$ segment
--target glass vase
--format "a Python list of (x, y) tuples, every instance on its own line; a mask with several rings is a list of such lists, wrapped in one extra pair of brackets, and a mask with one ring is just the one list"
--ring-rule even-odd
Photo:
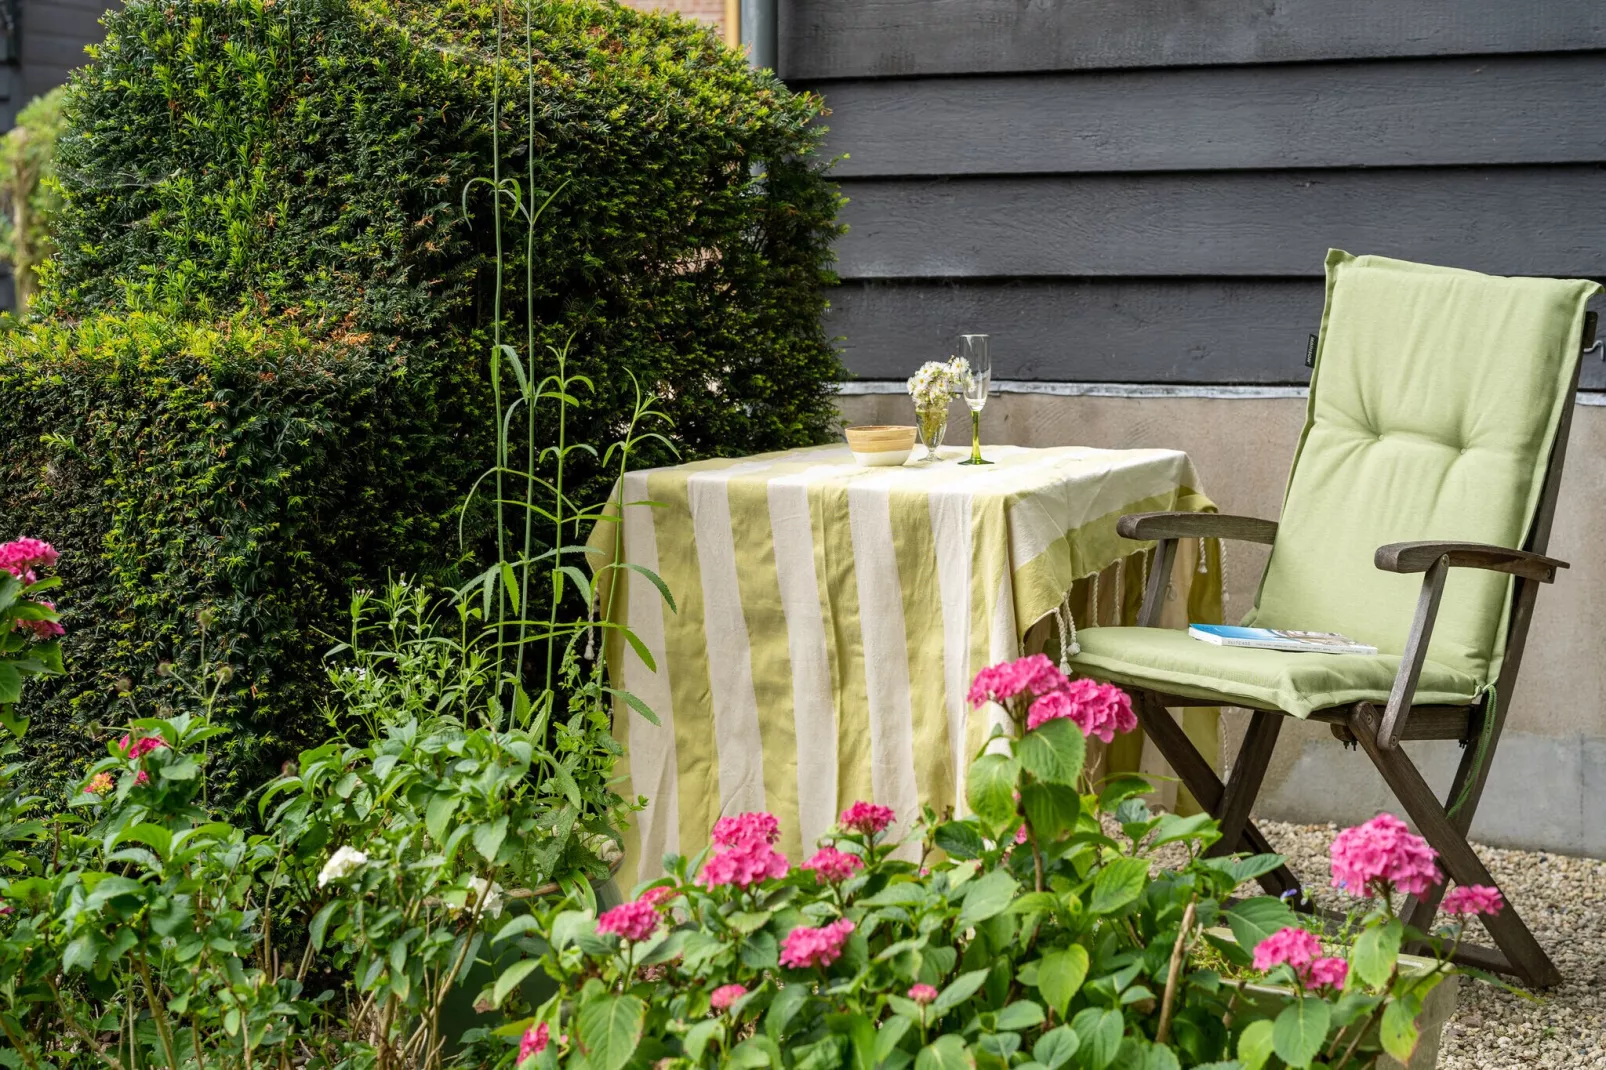
[(942, 445), (947, 428), (948, 413), (946, 408), (917, 412), (917, 425), (921, 442), (926, 450), (921, 463), (931, 462), (937, 459), (937, 452)]

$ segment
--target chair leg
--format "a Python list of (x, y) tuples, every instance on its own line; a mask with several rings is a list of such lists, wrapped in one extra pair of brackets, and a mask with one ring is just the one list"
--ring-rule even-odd
[(1207, 853), (1213, 855), (1228, 855), (1240, 849), (1245, 825), (1266, 773), (1284, 717), (1276, 712), (1257, 710), (1252, 712), (1249, 726), (1225, 787), (1218, 822), (1222, 837)]
[[(1429, 844), (1437, 851), (1447, 876), (1463, 886), (1474, 884), (1495, 885), (1493, 878), (1469, 844), (1463, 831), (1451, 820), (1416, 767), (1401, 749), (1383, 750), (1376, 744), (1381, 717), (1373, 705), (1361, 702), (1350, 714), (1350, 729)], [(1511, 971), (1530, 984), (1545, 988), (1559, 984), (1562, 976), (1509, 901), (1500, 914), (1484, 917), (1483, 923), (1510, 964)]]
[[(1210, 764), (1197, 750), (1167, 709), (1147, 692), (1133, 692), (1134, 705), (1143, 729), (1202, 807), (1219, 820), (1223, 811), (1226, 789)], [(1289, 868), (1283, 865), (1259, 878), (1259, 882), (1269, 894), (1282, 896), (1293, 892), (1295, 904), (1303, 904), (1301, 883)], [(1245, 819), (1239, 841), (1257, 853), (1278, 853), (1253, 823)]]

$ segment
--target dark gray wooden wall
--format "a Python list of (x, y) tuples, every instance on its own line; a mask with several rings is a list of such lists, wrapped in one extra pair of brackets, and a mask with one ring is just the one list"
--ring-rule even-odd
[[(85, 46), (101, 39), (100, 15), (120, 0), (0, 0), (0, 15), (9, 15), (6, 35), (0, 47), (0, 133), (13, 128), (18, 112), (36, 97), (66, 82), (69, 72), (87, 61)], [(0, 264), (0, 309), (13, 309), (16, 302), (9, 266)]]
[(70, 71), (87, 62), (84, 47), (101, 39), (102, 31), (97, 20), (116, 0), (21, 0), (20, 22), (21, 36), (16, 92), (7, 104), (5, 127), (13, 125), (16, 111), (34, 98), (65, 82)]
[[(1508, 274), (1606, 276), (1606, 0), (781, 0), (780, 75), (825, 96), (850, 230), (838, 245), (842, 279), (827, 326), (844, 337), (849, 368), (865, 379), (903, 378), (921, 361), (947, 355), (961, 330), (991, 332), (998, 378), (1153, 383), (1303, 383), (1305, 339), (1320, 321), (1323, 253), (1331, 246)], [(1591, 362), (1585, 385), (1606, 387), (1606, 366)]]

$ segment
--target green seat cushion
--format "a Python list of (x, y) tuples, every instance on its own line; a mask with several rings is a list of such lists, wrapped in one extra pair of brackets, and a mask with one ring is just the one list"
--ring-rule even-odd
[[(1601, 288), (1592, 281), (1502, 277), (1333, 251), (1327, 258), (1327, 299), (1305, 426), (1289, 480), (1275, 544), (1254, 607), (1243, 623), (1257, 627), (1340, 632), (1395, 655), (1404, 649), (1422, 578), (1376, 570), (1373, 553), (1382, 544), (1416, 540), (1470, 541), (1521, 548), (1540, 497), (1551, 449), (1575, 370), (1586, 301)], [(1487, 684), (1497, 676), (1509, 611), (1511, 577), (1482, 570), (1455, 569), (1446, 586), (1427, 656), (1447, 669)], [(1332, 667), (1324, 672), (1351, 674), (1362, 670)]]
[[(1364, 700), (1386, 703), (1400, 660), (1397, 655), (1345, 655), (1280, 652), (1216, 646), (1189, 637), (1185, 631), (1159, 628), (1102, 627), (1085, 629), (1079, 633), (1080, 653), (1070, 660), (1076, 672), (1119, 685), (1142, 687), (1219, 704), (1283, 710), (1302, 718), (1317, 710)], [(1466, 704), (1474, 700), (1482, 686), (1476, 677), (1429, 659), (1423, 666), (1415, 702), (1422, 704)]]

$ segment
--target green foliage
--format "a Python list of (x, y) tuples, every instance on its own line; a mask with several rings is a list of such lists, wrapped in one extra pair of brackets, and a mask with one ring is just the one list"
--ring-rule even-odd
[(267, 322), (243, 312), (217, 324), (197, 324), (152, 311), (91, 316), (76, 324), (42, 321), (12, 333), (0, 358), (0, 394), (17, 400), (1, 417), (0, 499), (7, 503), (7, 524), (51, 534), (73, 596), (62, 605), (71, 675), (52, 681), (24, 706), (37, 717), (28, 745), (37, 765), (31, 779), (57, 793), (89, 750), (85, 728), (112, 719), (117, 683), (154, 694), (154, 669), (168, 659), (192, 668), (204, 610), (216, 654), (234, 673), (220, 700), (219, 715), (240, 726), (216, 775), (237, 783), (258, 784), (285, 759), (320, 737), (321, 652), (344, 630), (344, 593), (355, 580), (450, 564), (455, 532), (444, 524), (469, 477), (442, 413), (460, 403), (449, 377), (406, 374), (360, 334), (314, 334), (287, 320)]
[(27, 104), (17, 115), (16, 125), (0, 139), (0, 256), (11, 265), (18, 312), (26, 311), (37, 289), (37, 270), (54, 253), (54, 231), (62, 200), (55, 180), (57, 145), (63, 127), (62, 100), (65, 90), (59, 87)]
[[(521, 957), (500, 967), (522, 980), (531, 961), (561, 986), (556, 994), (503, 1035), (505, 1056), (519, 1032), (534, 1050), (534, 1070), (606, 1066), (825, 1068), (1041, 1068), (1178, 1070), (1185, 1067), (1363, 1070), (1382, 1052), (1409, 1061), (1425, 996), (1450, 972), (1439, 937), (1408, 933), (1440, 949), (1439, 961), (1404, 969), (1398, 956), (1402, 926), (1387, 894), (1358, 922), (1361, 945), (1347, 979), (1277, 964), (1268, 974), (1250, 968), (1250, 951), (1276, 931), (1288, 947), (1296, 915), (1279, 899), (1245, 894), (1243, 883), (1281, 864), (1277, 856), (1206, 857), (1220, 832), (1208, 818), (1153, 814), (1138, 796), (1146, 785), (1128, 777), (1096, 789), (1084, 779), (1085, 743), (1068, 717), (1026, 731), (1028, 693), (1006, 703), (1019, 738), (995, 740), (970, 770), (988, 779), (975, 798), (1020, 800), (973, 817), (938, 822), (929, 808), (902, 845), (848, 817), (823, 838), (831, 851), (777, 879), (764, 818), (740, 817), (726, 832), (714, 860), (666, 856), (666, 876), (641, 889), (639, 900), (601, 917), (581, 904), (551, 903), (530, 925), (547, 939), (517, 941)], [(1028, 799), (1044, 779), (1071, 792), (1069, 815), (1054, 809), (1047, 829), (1035, 820)], [(968, 858), (941, 857), (938, 845), (957, 845)], [(814, 951), (834, 932), (831, 954)], [(1329, 936), (1322, 953), (1343, 952)], [(1376, 959), (1363, 977), (1360, 955)], [(1243, 945), (1222, 934), (1228, 924)]]
[[(71, 316), (133, 299), (177, 302), (185, 308), (299, 310), (304, 317), (384, 334), (409, 361), (421, 350), (482, 367), (498, 307), (527, 357), (573, 340), (571, 371), (591, 378), (598, 394), (570, 429), (574, 441), (611, 441), (615, 415), (630, 408), (630, 372), (669, 403), (677, 442), (689, 456), (778, 448), (816, 441), (832, 418), (829, 389), (841, 369), (820, 328), (838, 197), (817, 151), (821, 102), (750, 68), (703, 27), (590, 0), (297, 0), (181, 0), (124, 6), (107, 16), (107, 39), (72, 83), (60, 159), (66, 202), (47, 304)], [(537, 228), (527, 230), (515, 206), (539, 190), (556, 195)], [(491, 222), (496, 191), (502, 190), (501, 229)]]
[[(434, 1070), (442, 1065), (443, 1005), (487, 948), (528, 929), (527, 897), (553, 894), (552, 876), (603, 878), (608, 870), (584, 840), (597, 839), (617, 851), (608, 829), (617, 816), (606, 804), (585, 814), (564, 798), (555, 770), (564, 770), (570, 783), (584, 776), (585, 754), (548, 749), (541, 720), (502, 727), (461, 718), (454, 702), (425, 717), (396, 709), (366, 746), (336, 740), (301, 753), (297, 769), (271, 782), (261, 799), (266, 832), (254, 833), (224, 819), (207, 802), (206, 766), (227, 755), (227, 731), (210, 717), (228, 668), (209, 665), (195, 678), (173, 669), (172, 683), (195, 694), (203, 713), (134, 719), (73, 787), (72, 812), (32, 818), (37, 801), (16, 793), (13, 766), (0, 774), (0, 1033), (24, 1066), (191, 1066), (198, 1069), (280, 1064), (294, 1055), (324, 1067), (409, 1066)], [(513, 1015), (528, 1012), (512, 978), (496, 986), (495, 1001)]]
[[(152, 664), (193, 647), (195, 609), (216, 609), (215, 634), (237, 671), (219, 714), (238, 724), (226, 769), (245, 786), (317, 737), (318, 660), (351, 583), (405, 574), (455, 584), (495, 559), (527, 595), (554, 525), (523, 538), (522, 509), (463, 494), (500, 457), (518, 491), (552, 483), (563, 441), (567, 505), (604, 501), (612, 477), (600, 445), (618, 439), (641, 389), (659, 397), (673, 423), (643, 445), (643, 462), (789, 447), (819, 440), (833, 415), (829, 388), (841, 371), (820, 325), (838, 197), (818, 153), (820, 101), (754, 72), (698, 25), (588, 0), (493, 4), (476, 0), (179, 0), (122, 5), (106, 16), (107, 36), (67, 91), (59, 153), (59, 254), (43, 268), (38, 324), (0, 353), (0, 392), (24, 400), (0, 412), (0, 493), (9, 521), (51, 539), (69, 556), (68, 657), (82, 675), (40, 695), (39, 778), (60, 778), (82, 752), (84, 729), (111, 719), (112, 682), (126, 675), (143, 689)], [(587, 383), (583, 405), (537, 398), (522, 384), (501, 437), (500, 391), (514, 385), (496, 340), (514, 344), (538, 384), (550, 351), (570, 353), (564, 382)], [(499, 623), (510, 619), (505, 575), (496, 586)]]

